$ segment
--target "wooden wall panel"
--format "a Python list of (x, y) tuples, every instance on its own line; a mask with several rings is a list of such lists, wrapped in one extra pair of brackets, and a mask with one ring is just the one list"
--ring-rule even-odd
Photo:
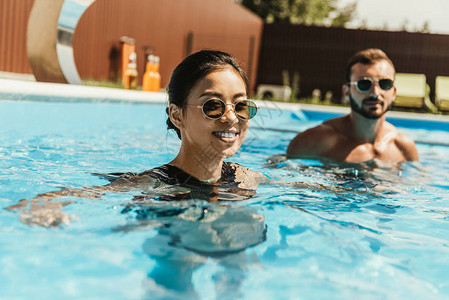
[[(137, 61), (140, 80), (144, 71), (145, 53), (145, 47), (151, 47), (154, 54), (160, 56), (160, 70), (163, 87), (167, 84), (173, 68), (187, 55), (188, 37), (191, 32), (193, 36), (193, 52), (204, 48), (217, 49), (228, 52), (236, 56), (249, 74), (252, 74), (252, 85), (255, 85), (258, 56), (258, 51), (263, 25), (261, 19), (244, 8), (230, 0), (97, 0), (85, 13), (82, 17), (75, 33), (73, 45), (77, 67), (82, 78), (111, 79), (114, 75), (116, 48), (120, 47), (119, 41), (122, 36), (132, 37), (136, 42)], [(250, 39), (254, 40), (254, 52), (250, 55)]]
[(32, 6), (34, 0), (0, 0), (0, 71), (10, 72), (31, 74), (32, 71), (29, 65), (26, 50), (26, 40), (27, 22)]

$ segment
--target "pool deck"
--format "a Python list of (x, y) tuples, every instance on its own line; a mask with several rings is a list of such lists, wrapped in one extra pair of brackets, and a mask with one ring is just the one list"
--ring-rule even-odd
[(38, 82), (30, 80), (10, 79), (0, 78), (0, 99), (7, 100), (21, 100), (44, 101), (60, 101), (87, 102), (148, 102), (159, 103), (167, 101), (166, 93), (158, 92), (148, 92), (102, 87), (88, 86), (67, 84)]
[[(0, 72), (0, 99), (5, 100), (47, 101), (99, 102), (158, 103), (166, 103), (168, 99), (166, 92), (148, 92), (113, 88), (89, 86), (54, 83), (35, 82), (33, 75), (25, 74), (19, 74)], [(330, 117), (348, 113), (350, 111), (349, 107), (327, 106), (307, 104), (289, 103), (257, 100), (259, 107), (271, 109), (289, 110), (298, 112), (303, 110), (313, 114), (315, 112), (322, 114), (326, 114)], [(388, 112), (388, 119), (418, 120), (423, 121), (440, 122), (449, 128), (449, 115), (440, 115), (417, 113), (395, 112)]]

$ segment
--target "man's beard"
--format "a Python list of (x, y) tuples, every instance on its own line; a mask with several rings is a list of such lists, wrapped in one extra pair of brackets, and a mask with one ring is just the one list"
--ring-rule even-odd
[[(385, 108), (383, 112), (381, 114), (377, 114), (375, 111), (367, 110), (363, 109), (363, 105), (365, 101), (370, 101), (374, 100), (377, 101), (377, 96), (373, 95), (363, 100), (361, 106), (358, 106), (356, 102), (353, 98), (351, 94), (349, 94), (350, 105), (352, 110), (359, 114), (368, 119), (378, 119), (384, 115), (391, 107), (391, 105)], [(381, 102), (382, 107), (386, 106), (385, 105), (385, 102)]]

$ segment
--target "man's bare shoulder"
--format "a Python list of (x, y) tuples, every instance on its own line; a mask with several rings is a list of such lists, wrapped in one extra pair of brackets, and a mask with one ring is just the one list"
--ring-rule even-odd
[(330, 119), (317, 126), (300, 133), (291, 141), (287, 149), (287, 156), (291, 158), (293, 157), (308, 156), (322, 156), (330, 150), (337, 142), (340, 136), (340, 128), (343, 121), (344, 123), (343, 116), (338, 118)]
[(349, 116), (347, 115), (345, 116), (343, 116), (330, 119), (323, 122), (322, 125), (329, 126), (327, 127), (332, 128), (333, 131), (334, 129), (334, 133), (345, 131), (345, 127), (346, 129), (350, 124)]
[(414, 140), (406, 134), (402, 132), (396, 127), (389, 122), (385, 122), (384, 126), (387, 133), (385, 136), (391, 135), (393, 138), (395, 146), (401, 151), (404, 157), (408, 161), (418, 161), (419, 157)]
[(395, 139), (395, 143), (400, 150), (401, 150), (407, 161), (418, 161), (419, 157), (414, 140), (408, 136), (404, 133), (398, 131), (398, 132)]

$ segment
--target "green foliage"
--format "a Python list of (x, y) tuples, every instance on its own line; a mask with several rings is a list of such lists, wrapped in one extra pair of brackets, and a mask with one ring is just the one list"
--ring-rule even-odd
[(338, 0), (240, 0), (240, 3), (258, 15), (267, 22), (281, 22), (295, 24), (320, 25), (343, 26), (353, 18), (356, 8), (356, 2), (350, 4), (342, 8), (337, 7)]
[(423, 25), (422, 28), (416, 28), (415, 31), (421, 33), (430, 33), (430, 28), (429, 21), (426, 20)]
[(84, 79), (83, 82), (84, 85), (89, 86), (107, 87), (112, 88), (118, 88), (122, 89), (124, 88), (122, 84), (113, 82), (111, 81), (102, 80), (88, 79)]
[(291, 88), (291, 92), (290, 101), (292, 101), (296, 100), (299, 94), (300, 80), (300, 75), (298, 71), (294, 71), (292, 78), (290, 83), (290, 75), (288, 70), (283, 70), (282, 73), (282, 77), (283, 85)]
[[(123, 84), (116, 82), (104, 80), (86, 79), (84, 79), (83, 82), (84, 85), (89, 86), (105, 87), (112, 88), (124, 89), (124, 88)], [(141, 90), (141, 86), (137, 86), (136, 90)]]

